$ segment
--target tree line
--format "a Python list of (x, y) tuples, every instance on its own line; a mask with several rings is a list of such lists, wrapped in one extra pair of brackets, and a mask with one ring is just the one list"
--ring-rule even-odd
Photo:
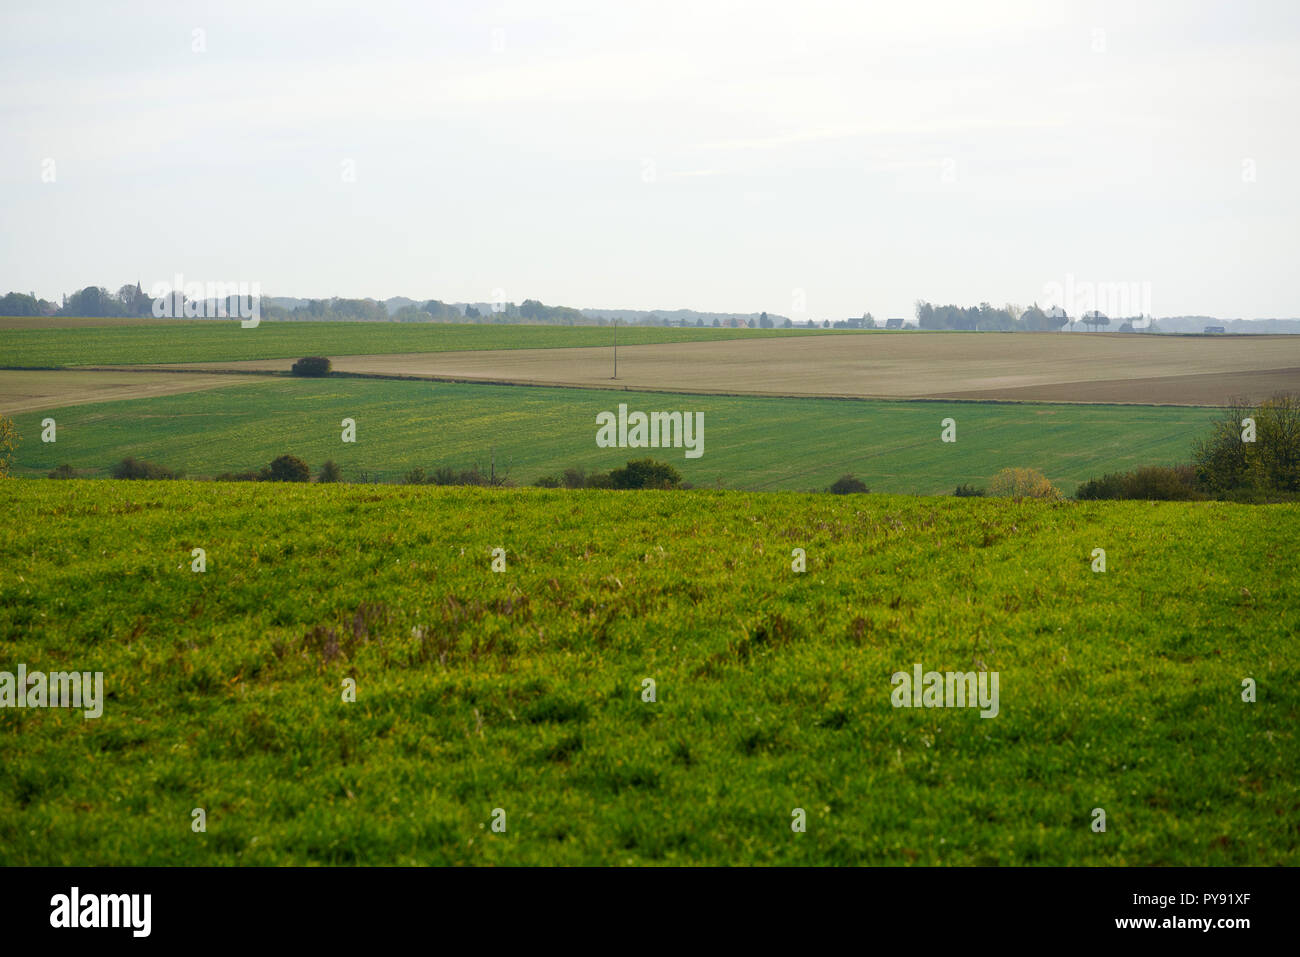
[(33, 293), (27, 294), (12, 291), (0, 298), (0, 315), (15, 317), (67, 316), (88, 317), (142, 317), (151, 315), (153, 301), (137, 283), (123, 285), (114, 293), (103, 287), (89, 286), (69, 296), (64, 295), (62, 305), (40, 298)]
[[(291, 307), (278, 304), (262, 297), (257, 301), (262, 319), (290, 321), (393, 321), (410, 323), (484, 321), (496, 323), (605, 324), (612, 320), (564, 306), (548, 306), (532, 298), (519, 304), (504, 302), (487, 307), (487, 312), (470, 303), (462, 307), (435, 299), (405, 305), (391, 313), (384, 302), (367, 298), (341, 298), (311, 299)], [(916, 322), (921, 330), (1000, 331), (1056, 331), (1077, 322), (1093, 330), (1115, 328), (1121, 332), (1135, 332), (1135, 323), (1145, 322), (1142, 316), (1115, 320), (1095, 310), (1073, 319), (1059, 308), (1041, 309), (1036, 303), (1027, 309), (1011, 304), (995, 307), (986, 302), (974, 307), (936, 305), (918, 299), (915, 308)], [(88, 286), (64, 298), (60, 305), (27, 293), (11, 292), (0, 298), (0, 315), (20, 317), (54, 316), (144, 318), (153, 316), (153, 300), (138, 283), (127, 283), (114, 292), (99, 286)], [(782, 328), (875, 329), (886, 326), (869, 312), (847, 320), (795, 321), (763, 312), (756, 318), (727, 320), (725, 324), (764, 329)], [(651, 313), (634, 324), (653, 325), (679, 325), (683, 322)], [(228, 315), (238, 315), (237, 302), (226, 302)], [(698, 328), (707, 327), (703, 317), (691, 324)], [(718, 328), (725, 323), (714, 317), (710, 326)], [(1141, 328), (1154, 333), (1154, 321)]]
[(1156, 332), (1154, 321), (1142, 316), (1114, 319), (1095, 309), (1073, 318), (1059, 307), (1049, 307), (1046, 311), (1035, 303), (1026, 309), (1010, 303), (998, 308), (984, 301), (975, 307), (962, 307), (954, 305), (935, 305), (919, 299), (914, 308), (919, 329), (925, 330), (990, 331), (1057, 331), (1079, 322), (1093, 330), (1114, 328), (1120, 332)]

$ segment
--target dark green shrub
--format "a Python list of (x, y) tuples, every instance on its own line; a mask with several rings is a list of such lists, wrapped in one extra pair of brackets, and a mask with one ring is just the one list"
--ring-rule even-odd
[(48, 478), (55, 479), (72, 479), (77, 477), (74, 470), (69, 464), (62, 464), (57, 467), (48, 474)]
[(618, 489), (677, 489), (681, 483), (681, 476), (670, 464), (647, 459), (629, 461), (624, 467), (612, 470), (609, 476), (612, 487)]
[(850, 474), (846, 474), (830, 485), (828, 491), (833, 494), (861, 494), (870, 492), (868, 487), (862, 482)]
[(1206, 497), (1196, 488), (1195, 468), (1189, 465), (1169, 467), (1154, 466), (1140, 468), (1128, 474), (1125, 485), (1126, 499), (1181, 501), (1202, 499)]
[(293, 375), (307, 377), (321, 377), (328, 376), (332, 370), (331, 360), (325, 357), (304, 357), (294, 362), (291, 370)]
[(978, 488), (967, 484), (961, 484), (955, 488), (954, 495), (957, 497), (982, 497), (986, 496), (986, 489), (982, 488)]
[(321, 467), (318, 476), (317, 481), (323, 483), (336, 483), (342, 481), (341, 470), (337, 464), (331, 460), (327, 460)]
[(1125, 498), (1124, 491), (1124, 473), (1114, 473), (1088, 480), (1077, 487), (1075, 494), (1076, 499), (1083, 500), (1115, 500)]
[(310, 482), (310, 470), (306, 462), (294, 455), (282, 455), (273, 461), (264, 471), (264, 480), (283, 482)]
[(553, 475), (543, 476), (534, 481), (533, 486), (543, 488), (560, 488), (562, 484), (561, 479)]
[[(1196, 443), (1193, 452), (1198, 483), (1208, 490), (1218, 493), (1249, 488), (1282, 492), (1300, 492), (1300, 397), (1290, 394), (1280, 394), (1252, 406), (1243, 401), (1234, 402), (1222, 418), (1213, 425), (1210, 436)], [(1254, 442), (1243, 439), (1245, 419), (1253, 419), (1255, 430)]]
[(129, 456), (115, 466), (112, 471), (112, 477), (116, 479), (141, 480), (165, 480), (178, 478), (181, 474), (163, 466), (135, 459)]
[(1126, 473), (1111, 473), (1084, 483), (1076, 490), (1075, 497), (1080, 500), (1112, 500), (1185, 501), (1202, 499), (1206, 497), (1197, 487), (1196, 472), (1192, 466), (1183, 465), (1173, 467), (1157, 466), (1145, 467)]

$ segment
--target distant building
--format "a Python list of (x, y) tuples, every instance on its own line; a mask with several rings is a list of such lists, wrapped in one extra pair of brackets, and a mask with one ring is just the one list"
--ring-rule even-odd
[(1224, 334), (1226, 331), (1224, 326), (1206, 326), (1203, 334)]
[(888, 330), (902, 329), (904, 326), (904, 318), (887, 318), (885, 328)]

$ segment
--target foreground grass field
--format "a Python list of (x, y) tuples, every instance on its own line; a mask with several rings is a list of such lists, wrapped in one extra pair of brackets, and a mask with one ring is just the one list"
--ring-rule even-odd
[[(556, 348), (611, 345), (613, 329), (587, 326), (496, 325), (347, 322), (263, 322), (255, 328), (243, 329), (237, 320), (127, 320), (112, 324), (68, 325), (65, 321), (48, 328), (31, 328), (32, 320), (0, 320), (0, 368), (48, 368), (69, 366), (199, 362), (298, 357), (305, 355), (356, 355), (407, 352)], [(640, 327), (619, 327), (619, 345), (818, 335), (863, 335), (867, 333), (806, 330)]]
[[(20, 413), (14, 418), (24, 439), (17, 452), (18, 474), (38, 477), (65, 462), (89, 476), (103, 475), (128, 454), (188, 472), (193, 478), (262, 467), (279, 454), (295, 453), (316, 469), (327, 459), (338, 461), (347, 480), (369, 477), (396, 482), (413, 468), (487, 466), (493, 447), (498, 468), (508, 467), (511, 478), (524, 484), (571, 466), (607, 471), (645, 453), (670, 462), (696, 485), (801, 490), (824, 488), (845, 472), (853, 472), (875, 491), (949, 495), (959, 483), (985, 484), (1002, 467), (1036, 467), (1069, 493), (1079, 483), (1110, 471), (1187, 461), (1193, 439), (1205, 434), (1216, 410), (1166, 407), (863, 401), (710, 396), (351, 379), (261, 379), (204, 392)], [(704, 411), (704, 456), (686, 460), (682, 449), (599, 449), (595, 444), (597, 412), (616, 409), (621, 401), (632, 409)], [(49, 415), (58, 422), (57, 443), (40, 442), (41, 421)], [(940, 442), (941, 421), (950, 416), (957, 421), (957, 442)], [(357, 421), (357, 443), (343, 444), (340, 425), (345, 417)]]
[[(107, 702), (99, 720), (60, 710), (0, 709), (0, 864), (201, 864), (366, 863), (1295, 864), (1300, 858), (1297, 725), (1300, 506), (1074, 503), (708, 492), (698, 494), (16, 480), (0, 484), (0, 670), (103, 670)], [(890, 675), (919, 663), (935, 671), (988, 669), (1000, 673), (1000, 713), (890, 707)], [(794, 547), (807, 549), (807, 573), (790, 571)], [(807, 811), (807, 833), (791, 833), (792, 809)], [(207, 549), (206, 572), (191, 572), (192, 548)], [(206, 809), (207, 832), (191, 831), (192, 809)], [(1245, 677), (1258, 682), (1258, 702), (1241, 701)], [(1105, 548), (1107, 572), (1090, 571), (1090, 554)], [(1106, 810), (1106, 833), (1089, 829), (1096, 807)], [(657, 702), (642, 701), (643, 679), (657, 682)], [(346, 677), (356, 679), (356, 703), (341, 701)], [(506, 571), (489, 570), (496, 547), (506, 550)], [(496, 808), (508, 815), (504, 834), (489, 827)]]

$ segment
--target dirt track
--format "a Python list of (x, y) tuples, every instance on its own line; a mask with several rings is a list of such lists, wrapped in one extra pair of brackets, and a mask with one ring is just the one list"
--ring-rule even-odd
[[(1185, 337), (1072, 333), (1068, 334), (908, 334), (642, 345), (618, 349), (618, 380), (611, 379), (613, 352), (608, 348), (517, 350), (334, 357), (335, 370), (355, 373), (527, 384), (710, 393), (782, 395), (1199, 405), (1220, 406), (1236, 395), (1258, 400), (1279, 391), (1300, 391), (1300, 336), (1240, 337)], [(292, 359), (148, 367), (193, 370), (288, 371)]]
[(240, 384), (241, 378), (228, 375), (182, 374), (162, 372), (116, 372), (65, 370), (0, 370), (0, 414), (10, 414), (106, 401), (141, 398), (195, 391)]

